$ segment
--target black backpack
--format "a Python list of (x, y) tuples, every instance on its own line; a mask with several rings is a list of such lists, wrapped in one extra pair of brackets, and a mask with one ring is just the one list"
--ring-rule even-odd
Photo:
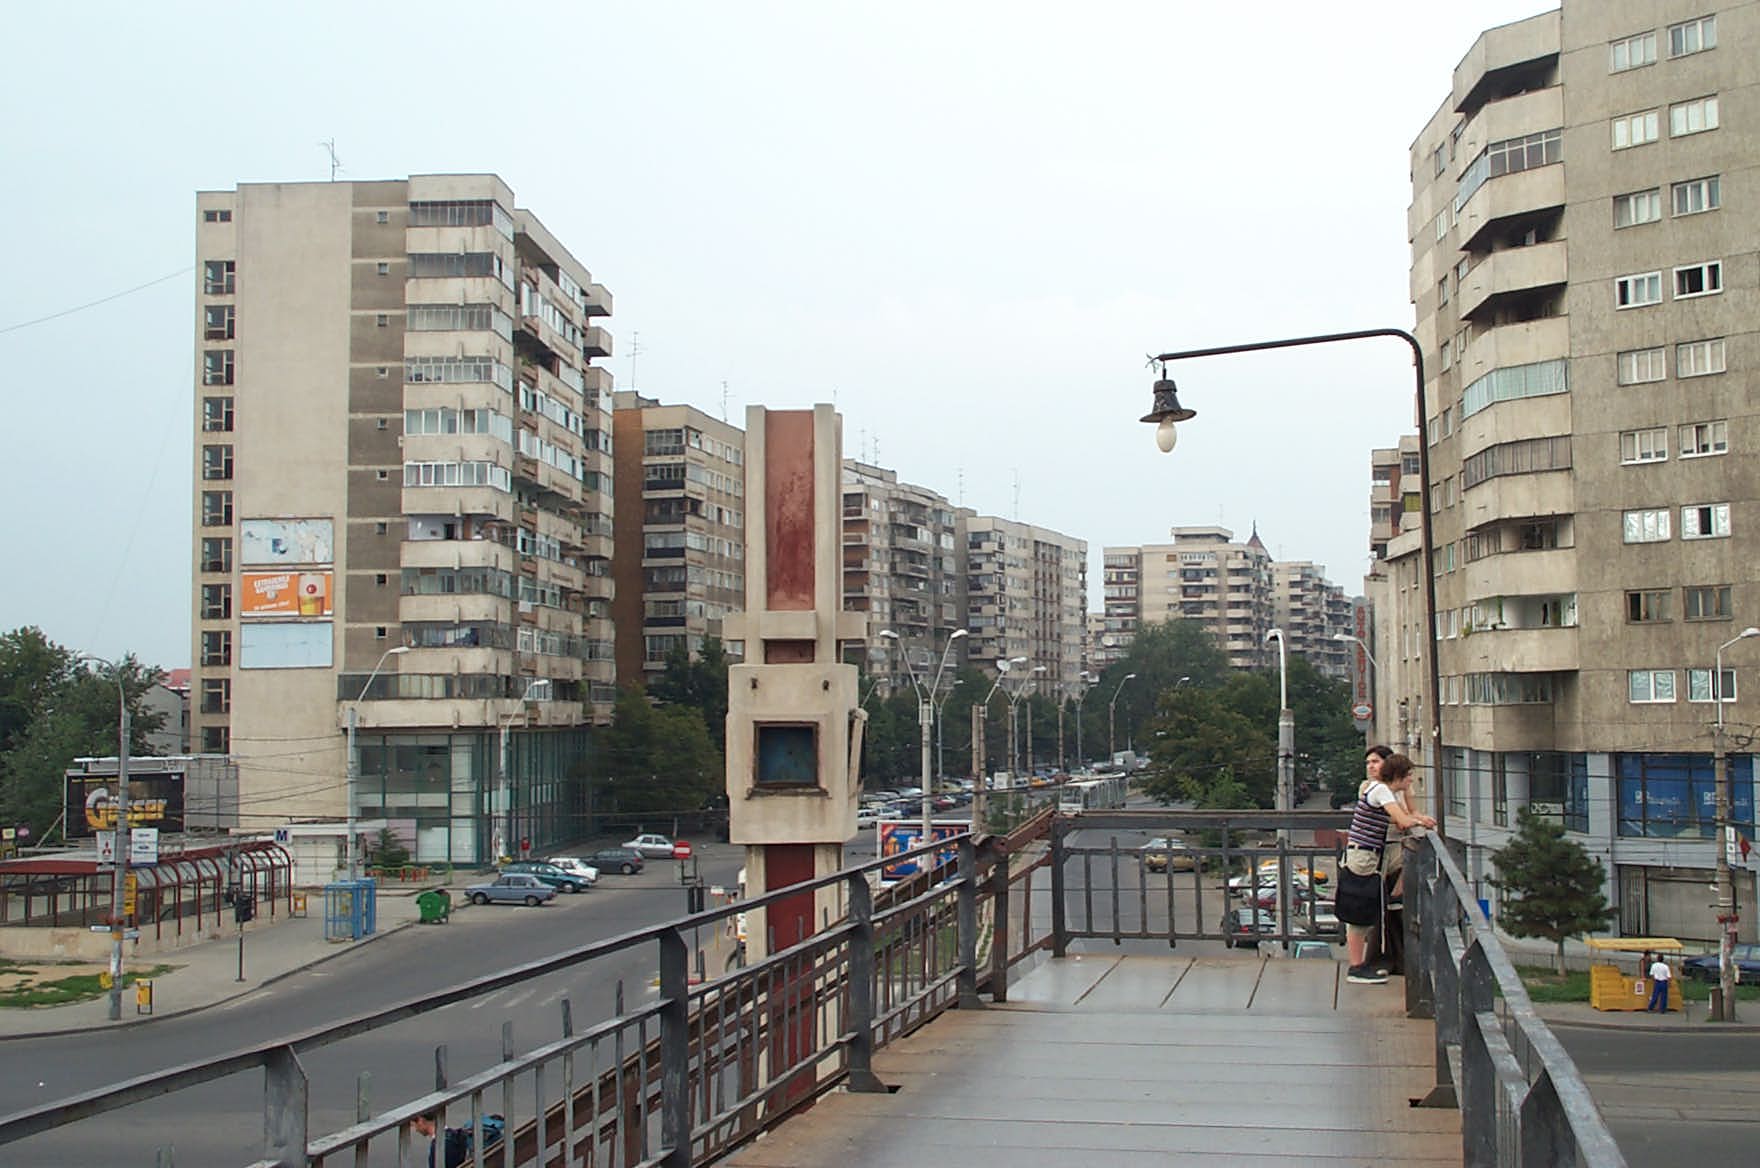
[[(473, 1127), (468, 1125), (463, 1127), (450, 1127), (445, 1129), (438, 1143), (443, 1150), (442, 1168), (458, 1168), (471, 1158), (474, 1132)], [(505, 1118), (498, 1114), (483, 1116), (482, 1121), (486, 1151), (498, 1145), (505, 1136)], [(434, 1168), (432, 1152), (430, 1158), (430, 1168)]]

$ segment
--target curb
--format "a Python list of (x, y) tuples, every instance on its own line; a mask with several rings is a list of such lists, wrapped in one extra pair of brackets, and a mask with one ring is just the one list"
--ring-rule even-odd
[(158, 1021), (188, 1016), (237, 1000), (295, 974), (358, 950), (362, 945), (393, 935), (419, 923), (419, 919), (406, 921), (386, 929), (380, 930), (348, 947), (333, 949), (314, 959), (272, 975), (259, 982), (198, 1004), (167, 1012), (104, 1024), (4, 1034), (0, 1034), (0, 1044), (27, 1039), (70, 1036), (146, 1026)]
[(1707, 1021), (1694, 1024), (1680, 1025), (1667, 1024), (1652, 1026), (1627, 1025), (1610, 1021), (1541, 1015), (1541, 1020), (1550, 1028), (1564, 1028), (1635, 1034), (1649, 1033), (1679, 1035), (1749, 1035), (1760, 1034), (1760, 1024), (1733, 1023), (1729, 1024)]

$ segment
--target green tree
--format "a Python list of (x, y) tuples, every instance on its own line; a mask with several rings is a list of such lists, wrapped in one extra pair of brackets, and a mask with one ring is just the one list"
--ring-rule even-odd
[(725, 730), (728, 705), (728, 660), (722, 640), (708, 636), (694, 656), (681, 641), (669, 651), (662, 673), (653, 679), (648, 691), (651, 698), (663, 705), (687, 706), (697, 710), (718, 751), (725, 751)]
[[(1173, 691), (1219, 686), (1231, 673), (1227, 658), (1210, 629), (1200, 621), (1176, 619), (1140, 627), (1121, 660), (1108, 667), (1088, 689), (1083, 708), (1082, 746), (1089, 759), (1104, 758), (1109, 748), (1109, 706), (1116, 694), (1116, 745), (1121, 751), (1127, 742), (1140, 748), (1148, 745), (1153, 732), (1148, 724), (1157, 716), (1163, 696)], [(1123, 680), (1130, 674), (1137, 675), (1127, 683)]]
[(598, 748), (589, 760), (588, 773), (596, 791), (595, 807), (601, 813), (642, 813), (695, 811), (708, 807), (725, 788), (723, 757), (708, 733), (699, 708), (683, 705), (655, 706), (639, 684), (620, 688), (611, 724), (600, 733)]
[[(0, 821), (31, 827), (34, 839), (41, 840), (62, 813), (65, 768), (78, 756), (114, 756), (117, 749), (117, 675), (94, 670), (72, 650), (49, 640), (38, 628), (26, 627), (0, 634)], [(164, 715), (144, 708), (141, 700), (162, 674), (129, 655), (120, 661), (121, 681), (131, 715), (130, 753), (148, 754), (148, 737), (160, 727)]]
[[(1249, 715), (1240, 708), (1256, 685), (1253, 675), (1239, 674), (1219, 688), (1180, 687), (1162, 694), (1159, 715), (1149, 724), (1151, 769), (1143, 785), (1146, 793), (1162, 802), (1189, 801), (1201, 808), (1270, 807), (1275, 803), (1275, 715), (1270, 721)], [(1270, 703), (1275, 706), (1275, 690)]]
[(1577, 842), (1566, 839), (1563, 826), (1537, 816), (1526, 806), (1519, 810), (1518, 829), (1506, 845), (1491, 854), (1497, 873), (1489, 882), (1503, 893), (1500, 909), (1502, 927), (1517, 937), (1543, 937), (1556, 943), (1555, 964), (1558, 974), (1564, 975), (1564, 940), (1604, 928), (1612, 914), (1604, 894), (1605, 872), (1603, 865)]

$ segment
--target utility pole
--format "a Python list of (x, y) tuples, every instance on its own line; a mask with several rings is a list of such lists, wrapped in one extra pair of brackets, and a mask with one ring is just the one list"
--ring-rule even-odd
[[(927, 694), (920, 694), (918, 711), (920, 732), (921, 770), (923, 790), (921, 808), (922, 817), (920, 846), (926, 846), (933, 842), (933, 793), (934, 785), (931, 764), (932, 740), (931, 735), (934, 718), (934, 707)], [(926, 872), (933, 867), (933, 860), (930, 856), (922, 862), (921, 869)]]
[(974, 702), (971, 707), (971, 743), (972, 772), (974, 780), (972, 804), (972, 832), (977, 833), (983, 825), (983, 816), (987, 786), (986, 774), (987, 768), (985, 732), (985, 724), (988, 706)]
[(129, 745), (131, 722), (121, 668), (117, 667), (117, 678), (119, 693), (119, 748), (116, 804), (115, 853), (113, 869), (110, 976), (111, 980), (108, 1009), (108, 1020), (119, 1021), (122, 1016), (124, 945), (126, 921), (126, 889), (131, 843), (128, 780)]
[[(1272, 628), (1266, 633), (1265, 640), (1276, 637), (1279, 647), (1280, 709), (1278, 724), (1278, 747), (1276, 800), (1278, 809), (1286, 818), (1278, 830), (1279, 848), (1279, 931), (1287, 933), (1289, 924), (1289, 904), (1291, 892), (1289, 847), (1291, 834), (1287, 818), (1293, 809), (1294, 716), (1288, 700), (1286, 640), (1282, 628)], [(1284, 948), (1290, 947), (1286, 939)]]
[(1736, 1020), (1736, 967), (1733, 957), (1733, 945), (1739, 923), (1734, 896), (1734, 884), (1729, 855), (1734, 838), (1732, 792), (1728, 769), (1723, 705), (1721, 655), (1723, 650), (1743, 639), (1760, 636), (1760, 628), (1748, 627), (1718, 647), (1715, 654), (1711, 690), (1716, 710), (1713, 732), (1715, 809), (1715, 857), (1721, 1010), (1717, 1020), (1732, 1022)]

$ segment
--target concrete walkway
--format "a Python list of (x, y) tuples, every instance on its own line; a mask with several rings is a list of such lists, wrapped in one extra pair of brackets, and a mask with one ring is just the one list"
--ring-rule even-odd
[(1104, 955), (1048, 961), (1012, 987), (1008, 1005), (950, 1013), (875, 1056), (875, 1072), (897, 1091), (886, 1095), (834, 1094), (726, 1161), (741, 1168), (907, 1168), (936, 1163), (1021, 1167), (1198, 1162), (1235, 1165), (1397, 1163), (1422, 1168), (1461, 1164), (1458, 1113), (1410, 1106), (1431, 1085), (1431, 1024), (1404, 1019), (1402, 985), (1351, 986), (1337, 963), (1242, 957), (1189, 958)]

